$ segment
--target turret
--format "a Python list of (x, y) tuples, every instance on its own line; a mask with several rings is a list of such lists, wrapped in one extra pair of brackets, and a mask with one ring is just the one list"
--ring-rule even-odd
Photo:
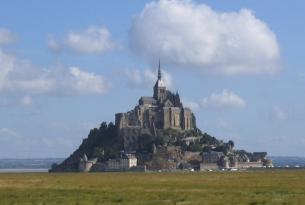
[(177, 89), (175, 96), (174, 105), (178, 107), (182, 107), (182, 102), (181, 104), (180, 97)]

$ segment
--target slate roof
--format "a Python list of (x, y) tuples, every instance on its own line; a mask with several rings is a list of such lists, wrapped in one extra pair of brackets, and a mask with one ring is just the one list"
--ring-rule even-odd
[(139, 100), (139, 104), (142, 104), (140, 105), (145, 104), (156, 104), (157, 103), (156, 99), (152, 97), (148, 97), (142, 96)]

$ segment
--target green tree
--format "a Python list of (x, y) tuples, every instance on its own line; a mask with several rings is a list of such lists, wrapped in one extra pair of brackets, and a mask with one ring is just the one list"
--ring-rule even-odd
[(202, 151), (202, 146), (201, 148), (200, 144), (195, 141), (196, 142), (190, 142), (190, 143), (188, 147), (188, 151), (194, 152), (198, 152)]

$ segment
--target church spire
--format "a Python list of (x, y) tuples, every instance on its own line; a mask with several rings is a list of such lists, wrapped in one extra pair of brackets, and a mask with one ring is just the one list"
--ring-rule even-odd
[(161, 72), (160, 59), (159, 60), (158, 73), (158, 80), (161, 80), (162, 75)]

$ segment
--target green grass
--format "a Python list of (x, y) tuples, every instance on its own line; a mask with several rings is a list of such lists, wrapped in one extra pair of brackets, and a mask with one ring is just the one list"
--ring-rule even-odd
[(215, 205), (221, 204), (230, 205), (242, 204), (249, 205), (257, 205), (261, 204), (272, 205), (280, 205), (305, 204), (305, 170), (277, 170), (275, 171), (269, 170), (267, 171), (243, 172), (223, 172), (187, 173), (92, 173), (86, 174), (82, 173), (56, 174), (43, 173), (23, 174), (0, 174), (0, 205), (18, 205), (22, 204), (31, 205), (76, 205), (123, 204), (140, 205), (144, 204), (157, 205), (169, 204), (174, 205), (202, 204)]

